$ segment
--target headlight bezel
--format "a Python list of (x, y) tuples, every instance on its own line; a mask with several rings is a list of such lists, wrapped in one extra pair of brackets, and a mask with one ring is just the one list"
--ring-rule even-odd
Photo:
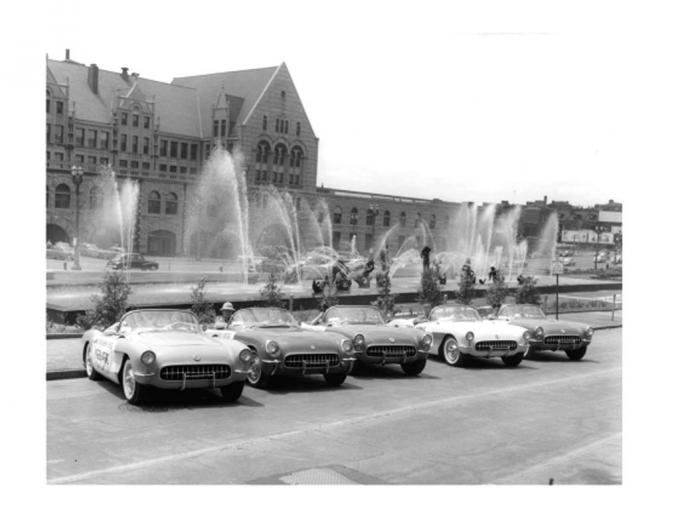
[(140, 357), (140, 360), (144, 366), (151, 366), (156, 360), (156, 355), (153, 351), (149, 350), (147, 350), (142, 353)]
[(529, 330), (525, 330), (522, 335), (521, 338), (524, 343), (528, 343), (531, 337), (531, 334)]
[(364, 335), (360, 333), (357, 333), (352, 340), (352, 342), (354, 349), (358, 351), (362, 350), (365, 346), (366, 341)]
[(431, 347), (433, 343), (433, 338), (431, 334), (427, 333), (421, 337), (420, 341), (421, 345), (424, 350), (430, 350)]
[(343, 339), (341, 342), (341, 350), (346, 354), (348, 354), (352, 352), (354, 347), (352, 340), (348, 339)]
[(275, 357), (279, 355), (280, 355), (281, 351), (280, 345), (274, 340), (270, 340), (272, 339), (266, 341), (265, 346), (265, 352), (271, 356)]
[(470, 331), (469, 331), (465, 334), (464, 338), (467, 345), (468, 346), (472, 346), (475, 337), (474, 332)]
[(545, 337), (545, 333), (544, 329), (540, 326), (539, 326), (535, 329), (534, 333), (534, 337), (539, 340), (543, 340)]
[(592, 339), (594, 332), (593, 328), (592, 327), (588, 327), (584, 332), (584, 338), (589, 339), (589, 340)]
[(244, 364), (246, 365), (250, 365), (254, 363), (255, 359), (255, 355), (249, 348), (245, 348), (240, 351), (238, 356), (240, 361)]

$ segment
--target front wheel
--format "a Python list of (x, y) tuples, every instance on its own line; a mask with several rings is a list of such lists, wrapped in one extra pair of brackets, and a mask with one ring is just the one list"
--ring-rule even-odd
[(328, 386), (333, 387), (337, 387), (343, 384), (348, 374), (341, 373), (343, 374), (323, 374)]
[[(247, 379), (249, 384), (254, 387), (263, 389), (270, 385), (271, 379), (271, 375), (264, 373), (262, 369), (263, 364), (259, 358), (252, 367)], [(254, 353), (257, 355), (257, 352)]]
[(523, 351), (514, 355), (502, 357), (502, 361), (506, 366), (515, 367), (519, 365), (523, 359), (525, 355)]
[(585, 345), (577, 349), (570, 350), (566, 350), (565, 352), (569, 359), (575, 361), (581, 360), (584, 356), (587, 350), (587, 346)]
[(148, 390), (145, 386), (138, 383), (134, 377), (132, 364), (130, 359), (126, 359), (122, 370), (121, 381), (125, 398), (131, 405), (139, 405), (144, 402)]
[(226, 402), (234, 402), (239, 399), (242, 393), (244, 387), (245, 381), (238, 381), (230, 384), (226, 386), (221, 387), (220, 389), (222, 400)]
[(87, 377), (91, 380), (95, 381), (101, 379), (100, 374), (95, 370), (91, 360), (91, 342), (88, 342), (86, 346), (84, 357), (85, 368)]
[(452, 366), (462, 366), (465, 361), (465, 355), (460, 350), (456, 339), (452, 336), (447, 336), (444, 340), (440, 348), (440, 353), (446, 363)]
[(401, 364), (401, 367), (405, 374), (409, 376), (416, 376), (420, 374), (424, 369), (426, 365), (427, 359), (418, 359), (418, 360), (411, 362)]

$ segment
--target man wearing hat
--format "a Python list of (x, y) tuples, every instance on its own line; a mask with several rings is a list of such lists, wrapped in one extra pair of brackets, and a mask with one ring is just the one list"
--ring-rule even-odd
[(225, 302), (221, 308), (221, 317), (218, 317), (215, 322), (214, 329), (226, 329), (229, 321), (235, 310), (231, 302)]

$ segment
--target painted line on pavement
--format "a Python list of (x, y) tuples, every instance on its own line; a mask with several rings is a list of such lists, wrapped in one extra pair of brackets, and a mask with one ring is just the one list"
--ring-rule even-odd
[(77, 474), (48, 479), (46, 482), (56, 484), (77, 482), (103, 475), (143, 468), (167, 462), (172, 462), (228, 449), (242, 447), (252, 444), (262, 443), (298, 435), (306, 434), (351, 425), (357, 423), (414, 411), (453, 404), (463, 401), (477, 399), (535, 388), (544, 388), (550, 384), (565, 384), (580, 380), (606, 376), (617, 372), (621, 372), (621, 368), (613, 368), (590, 373), (550, 380), (545, 380), (488, 391), (483, 393), (455, 396), (378, 412), (328, 423), (320, 423), (296, 430), (269, 435), (264, 437), (234, 440), (220, 445), (159, 457), (142, 461), (89, 471)]
[(622, 432), (617, 432), (599, 439), (563, 454), (557, 455), (546, 460), (538, 464), (529, 467), (525, 469), (507, 476), (502, 477), (494, 482), (500, 484), (505, 483), (509, 480), (513, 480), (535, 471), (538, 471), (558, 462), (573, 458), (613, 440), (622, 436)]

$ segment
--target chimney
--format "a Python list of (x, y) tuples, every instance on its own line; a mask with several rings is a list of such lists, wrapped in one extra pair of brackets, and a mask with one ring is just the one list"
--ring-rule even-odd
[(96, 95), (98, 94), (98, 66), (92, 63), (88, 69), (88, 79), (87, 77), (88, 84), (92, 92)]
[(128, 81), (129, 77), (128, 72), (129, 67), (121, 67), (122, 72), (121, 73), (122, 78), (126, 81)]
[(65, 51), (65, 59), (66, 61), (70, 61), (70, 49), (67, 48)]

